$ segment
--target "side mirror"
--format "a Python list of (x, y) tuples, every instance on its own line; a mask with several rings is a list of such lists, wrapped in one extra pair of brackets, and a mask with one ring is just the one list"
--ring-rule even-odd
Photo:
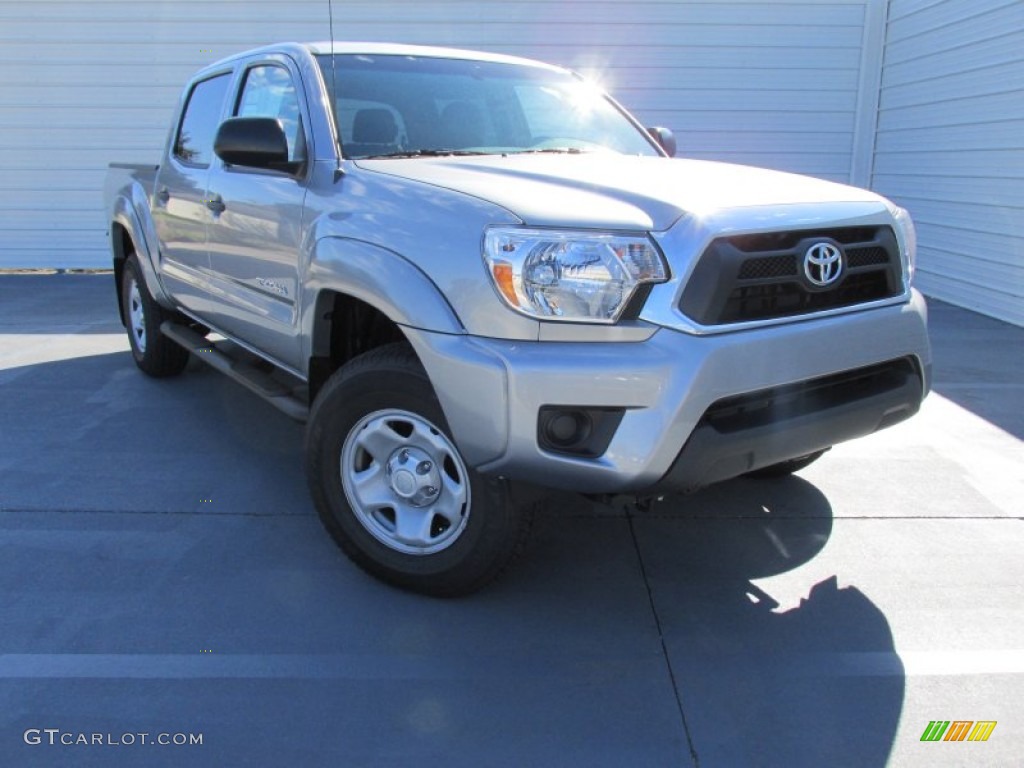
[(669, 157), (675, 157), (677, 149), (676, 140), (672, 131), (668, 128), (657, 126), (659, 127), (648, 127), (647, 130), (653, 139), (659, 144)]
[(303, 167), (303, 162), (289, 162), (287, 141), (283, 128), (278, 119), (267, 117), (234, 117), (226, 120), (219, 126), (214, 142), (214, 153), (228, 164), (296, 173)]

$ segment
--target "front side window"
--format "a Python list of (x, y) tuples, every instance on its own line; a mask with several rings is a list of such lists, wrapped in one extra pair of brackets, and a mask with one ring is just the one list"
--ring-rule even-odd
[(197, 83), (193, 88), (189, 96), (174, 145), (174, 156), (184, 163), (205, 167), (211, 162), (214, 138), (221, 118), (224, 102), (230, 80), (229, 74), (225, 73)]
[(299, 103), (295, 86), (287, 69), (276, 65), (260, 65), (252, 68), (247, 72), (244, 85), (240, 96), (235, 115), (241, 117), (276, 117), (282, 124), (288, 144), (289, 161), (300, 161), (305, 159), (304, 134), (302, 128)]
[(336, 54), (316, 56), (329, 91), (334, 90), (333, 99), (343, 153), (349, 158), (438, 153), (508, 154), (518, 152), (572, 152), (603, 151), (652, 156), (659, 154), (648, 136), (600, 91), (565, 71), (512, 63), (410, 56)]

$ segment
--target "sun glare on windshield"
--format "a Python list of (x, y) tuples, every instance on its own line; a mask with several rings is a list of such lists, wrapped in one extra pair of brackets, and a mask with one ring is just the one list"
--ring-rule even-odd
[(332, 67), (330, 55), (317, 56), (329, 89), (336, 82), (334, 101), (341, 148), (346, 158), (400, 158), (479, 154), (618, 152), (623, 154), (657, 156), (658, 152), (645, 133), (594, 84), (583, 82), (565, 70), (507, 62), (406, 56), (337, 54)]

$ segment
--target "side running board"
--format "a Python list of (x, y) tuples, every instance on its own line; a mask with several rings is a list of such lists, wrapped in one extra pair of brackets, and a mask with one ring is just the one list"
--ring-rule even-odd
[(159, 328), (163, 334), (190, 351), (200, 360), (228, 376), (268, 402), (296, 421), (306, 423), (308, 416), (309, 407), (293, 390), (270, 374), (245, 361), (232, 358), (212, 342), (186, 326), (166, 320)]

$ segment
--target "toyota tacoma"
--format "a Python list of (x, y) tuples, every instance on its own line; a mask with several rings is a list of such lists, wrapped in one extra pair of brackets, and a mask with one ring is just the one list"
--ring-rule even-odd
[(305, 423), (307, 473), (312, 499), (325, 527), (355, 563), (392, 584), (434, 595), (466, 594), (491, 581), (522, 547), (538, 488), (647, 499), (747, 474), (782, 475), (801, 469), (836, 443), (875, 432), (915, 414), (929, 387), (930, 355), (924, 299), (912, 288), (916, 234), (907, 212), (870, 191), (776, 171), (673, 157), (675, 140), (666, 128), (645, 128), (607, 94), (570, 71), (529, 60), (460, 50), (384, 44), (280, 44), (232, 56), (201, 70), (184, 87), (159, 165), (112, 164), (104, 190), (119, 307), (137, 366), (152, 377), (179, 374), (193, 354)]

